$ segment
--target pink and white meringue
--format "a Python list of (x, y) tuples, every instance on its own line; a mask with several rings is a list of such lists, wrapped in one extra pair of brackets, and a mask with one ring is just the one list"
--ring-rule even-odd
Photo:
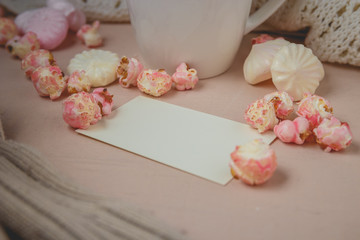
[(112, 112), (113, 102), (113, 95), (112, 95), (108, 92), (106, 88), (97, 88), (90, 94), (92, 94), (95, 100), (99, 106), (100, 108), (102, 116), (103, 115), (108, 115)]
[(257, 44), (263, 43), (269, 41), (269, 40), (273, 40), (276, 39), (268, 34), (260, 34), (260, 35), (256, 37), (251, 39), (251, 43), (252, 45)]
[(303, 144), (307, 138), (311, 135), (310, 125), (308, 120), (306, 118), (302, 117), (297, 117), (296, 119), (292, 121), (290, 120), (286, 120), (282, 121), (277, 125), (274, 128), (274, 132), (275, 134), (282, 142), (289, 143)]
[(96, 124), (102, 117), (100, 108), (95, 99), (93, 95), (85, 92), (82, 92), (73, 94), (63, 101), (63, 118), (65, 122), (74, 128), (87, 129), (91, 125)]
[(98, 21), (94, 21), (92, 25), (84, 24), (77, 32), (77, 36), (87, 47), (92, 48), (101, 46), (103, 42), (103, 39), (98, 30), (99, 30), (100, 26), (100, 22)]
[(310, 123), (310, 125), (311, 129), (312, 129), (318, 126), (322, 120), (326, 118), (330, 118), (333, 114), (332, 113), (333, 110), (330, 104), (327, 100), (322, 97), (316, 95), (312, 95), (309, 93), (305, 93), (303, 98), (299, 103), (299, 105), (296, 113), (299, 116), (305, 117)]
[(331, 150), (338, 151), (342, 150), (346, 148), (351, 144), (352, 140), (352, 134), (349, 126), (346, 122), (341, 122), (336, 118), (332, 116), (330, 119), (326, 118), (322, 120), (322, 121), (313, 131), (316, 137), (316, 141), (324, 148), (325, 152), (330, 152)]
[(49, 66), (56, 66), (56, 62), (51, 52), (47, 50), (43, 49), (39, 49), (30, 52), (22, 59), (21, 66), (22, 70), (24, 70), (27, 77), (31, 77), (32, 74), (35, 69), (42, 66), (42, 67)]
[(180, 91), (192, 89), (194, 88), (198, 81), (197, 71), (193, 68), (189, 68), (189, 67), (186, 63), (182, 63), (176, 68), (176, 72), (172, 75), (172, 80), (175, 84), (175, 88)]
[(68, 1), (66, 0), (47, 0), (47, 5), (49, 8), (56, 9), (62, 12), (66, 17), (67, 18), (70, 30), (74, 31), (75, 32), (79, 30), (81, 26), (83, 26), (86, 22), (86, 17), (84, 13), (80, 10), (75, 8), (75, 6)]
[(18, 33), (17, 27), (16, 26), (13, 20), (8, 18), (2, 17), (0, 17), (0, 45), (5, 45), (7, 42), (9, 40), (16, 36)]
[(50, 96), (50, 99), (53, 100), (57, 99), (65, 89), (66, 88), (67, 80), (60, 68), (57, 66), (48, 66), (44, 67), (39, 67), (35, 70), (31, 76), (31, 79), (35, 88), (40, 96)]
[(265, 143), (260, 139), (256, 139), (244, 145), (236, 146), (236, 150), (231, 153), (231, 157), (230, 166), (232, 175), (237, 179), (240, 179), (247, 184), (252, 185), (258, 185), (264, 183), (271, 178), (277, 167), (276, 156), (274, 150), (271, 149), (269, 145)]
[(138, 76), (141, 72), (143, 70), (143, 66), (137, 59), (133, 58), (128, 58), (125, 56), (123, 56), (117, 69), (117, 76), (119, 79), (119, 83), (122, 87), (126, 87), (127, 88), (131, 86), (137, 86), (137, 80)]
[(14, 56), (19, 58), (22, 59), (30, 52), (36, 50), (40, 48), (40, 43), (38, 39), (36, 34), (30, 31), (31, 32), (27, 32), (24, 36), (20, 37), (21, 36), (16, 36), (8, 41), (5, 46), (8, 51)]
[(276, 113), (276, 116), (281, 119), (286, 119), (294, 110), (293, 98), (286, 92), (273, 92), (264, 96), (264, 99), (269, 102), (272, 102), (274, 105)]
[(261, 133), (271, 129), (277, 124), (279, 120), (276, 118), (276, 114), (274, 104), (271, 103), (264, 99), (259, 99), (254, 102), (248, 106), (246, 110), (244, 115), (245, 119), (249, 125), (256, 129)]
[(29, 24), (29, 20), (34, 16), (32, 15), (36, 14), (38, 9), (32, 9), (23, 12), (16, 16), (15, 20), (14, 21), (18, 29), (20, 34), (25, 34), (27, 31)]
[(65, 15), (61, 11), (51, 8), (45, 7), (26, 11), (20, 14), (16, 17), (15, 21), (23, 33), (31, 31), (37, 34), (42, 49), (52, 50), (59, 46), (66, 38), (69, 26)]
[(87, 75), (86, 74), (85, 70), (80, 70), (82, 71), (74, 71), (70, 76), (68, 81), (67, 88), (69, 93), (77, 93), (83, 91), (87, 92), (89, 91), (91, 87), (91, 83)]
[(140, 91), (153, 96), (158, 97), (166, 93), (170, 90), (172, 85), (171, 77), (169, 74), (168, 75), (164, 69), (156, 70), (149, 69), (141, 72), (138, 77), (137, 81), (137, 85)]

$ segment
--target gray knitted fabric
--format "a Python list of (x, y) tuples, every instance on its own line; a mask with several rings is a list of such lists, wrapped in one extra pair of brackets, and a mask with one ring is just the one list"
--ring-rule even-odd
[(186, 239), (182, 234), (176, 232), (139, 209), (120, 201), (111, 201), (88, 193), (75, 187), (55, 171), (47, 163), (31, 150), (19, 143), (0, 139), (0, 225), (11, 230), (25, 240), (29, 239), (44, 240), (81, 240), (110, 239), (153, 240), (175, 240)]

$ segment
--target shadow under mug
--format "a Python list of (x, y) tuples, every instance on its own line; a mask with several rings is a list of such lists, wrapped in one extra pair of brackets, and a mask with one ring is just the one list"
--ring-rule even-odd
[(136, 39), (141, 55), (145, 62), (145, 66), (154, 69), (164, 69), (171, 75), (180, 63), (185, 62), (191, 67), (196, 69), (200, 79), (208, 78), (216, 76), (224, 72), (231, 66), (242, 40), (243, 36), (252, 30), (263, 22), (277, 10), (285, 0), (270, 0), (253, 14), (249, 16), (251, 5), (251, 0), (180, 0), (126, 0), (130, 15), (131, 23), (135, 31)]

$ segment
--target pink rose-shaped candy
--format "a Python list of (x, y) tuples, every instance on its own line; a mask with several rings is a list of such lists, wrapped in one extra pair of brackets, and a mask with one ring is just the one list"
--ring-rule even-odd
[(16, 26), (13, 20), (6, 18), (0, 17), (0, 45), (5, 45), (7, 41), (11, 39), (17, 35), (18, 31)]
[(249, 125), (256, 129), (261, 133), (273, 128), (278, 122), (278, 120), (276, 116), (274, 105), (270, 102), (269, 102), (264, 99), (261, 99), (257, 100), (248, 106), (245, 112), (245, 119)]
[(316, 95), (312, 95), (309, 93), (305, 93), (303, 98), (299, 103), (297, 114), (299, 116), (305, 117), (310, 122), (310, 126), (312, 129), (318, 126), (323, 119), (331, 117), (333, 109), (328, 101), (322, 97)]
[(283, 142), (290, 143), (303, 144), (304, 142), (311, 133), (310, 127), (309, 123), (307, 119), (303, 117), (297, 117), (294, 121), (288, 120), (284, 120), (274, 127), (274, 132), (277, 137)]
[(264, 96), (264, 99), (269, 102), (272, 102), (274, 105), (276, 113), (276, 116), (281, 119), (284, 119), (288, 117), (294, 110), (293, 98), (287, 93), (285, 92), (274, 92)]
[(91, 125), (96, 124), (102, 117), (100, 108), (95, 99), (93, 95), (85, 92), (82, 92), (73, 94), (63, 101), (63, 117), (64, 121), (74, 128), (87, 129)]
[(231, 157), (230, 166), (232, 175), (236, 178), (241, 180), (246, 183), (250, 185), (256, 185), (261, 184), (265, 182), (270, 179), (276, 169), (277, 165), (276, 157), (275, 152), (271, 149), (269, 145), (265, 143), (260, 139), (257, 139), (244, 145), (236, 146), (235, 151), (231, 153)]
[(85, 24), (79, 29), (77, 33), (77, 37), (88, 47), (90, 48), (94, 47), (98, 47), (102, 45), (103, 40), (98, 30), (100, 26), (100, 22), (99, 21), (95, 21), (92, 25)]
[(16, 36), (10, 40), (6, 43), (6, 48), (12, 55), (21, 59), (22, 59), (26, 56), (25, 55), (32, 51), (36, 50), (40, 48), (40, 43), (38, 39), (36, 34), (32, 32), (27, 32), (23, 37)]
[(70, 76), (68, 82), (67, 88), (69, 93), (77, 93), (83, 91), (87, 92), (90, 90), (91, 86), (90, 80), (86, 74), (85, 70), (80, 70), (82, 71), (74, 71)]
[(158, 97), (166, 93), (170, 90), (172, 85), (171, 76), (168, 74), (162, 69), (158, 70), (153, 70), (149, 69), (141, 72), (138, 77), (137, 84), (138, 88), (143, 92), (150, 95), (157, 97)]
[(175, 88), (180, 91), (185, 90), (193, 89), (198, 81), (197, 71), (193, 68), (189, 68), (187, 64), (186, 63), (182, 63), (177, 67), (176, 71), (172, 76), (172, 80), (175, 84)]
[(21, 66), (22, 70), (24, 70), (27, 77), (31, 77), (32, 74), (35, 69), (41, 66), (45, 67), (46, 66), (56, 66), (56, 63), (52, 54), (52, 53), (47, 50), (41, 49), (37, 50), (32, 51), (25, 56), (22, 61)]
[(326, 152), (330, 152), (331, 150), (338, 151), (344, 149), (350, 145), (352, 141), (352, 134), (349, 125), (341, 122), (336, 118), (332, 116), (330, 119), (325, 118), (313, 131), (316, 137), (316, 141), (322, 146), (324, 147)]
[(138, 76), (141, 72), (143, 70), (143, 66), (137, 59), (133, 58), (128, 58), (125, 56), (123, 56), (117, 69), (117, 77), (119, 77), (119, 84), (123, 87), (137, 86), (137, 80)]
[(64, 75), (60, 68), (56, 66), (47, 66), (45, 67), (39, 67), (35, 70), (31, 76), (31, 79), (35, 88), (40, 96), (50, 96), (50, 99), (53, 100), (59, 97), (60, 97), (61, 93), (65, 90), (67, 82), (67, 78)]
[(97, 88), (91, 93), (98, 104), (100, 108), (102, 116), (103, 115), (108, 115), (112, 112), (113, 102), (113, 95), (112, 95), (108, 92), (106, 88)]

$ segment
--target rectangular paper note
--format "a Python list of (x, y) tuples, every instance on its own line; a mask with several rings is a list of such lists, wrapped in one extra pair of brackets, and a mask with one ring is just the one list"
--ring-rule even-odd
[(230, 155), (234, 150), (236, 145), (241, 145), (259, 137), (269, 144), (275, 139), (275, 135), (271, 132), (260, 134), (249, 126), (245, 124), (163, 102), (145, 97), (139, 96), (115, 110), (108, 116), (86, 130), (77, 130), (79, 133), (148, 158), (215, 182), (224, 185), (232, 178), (229, 167)]

